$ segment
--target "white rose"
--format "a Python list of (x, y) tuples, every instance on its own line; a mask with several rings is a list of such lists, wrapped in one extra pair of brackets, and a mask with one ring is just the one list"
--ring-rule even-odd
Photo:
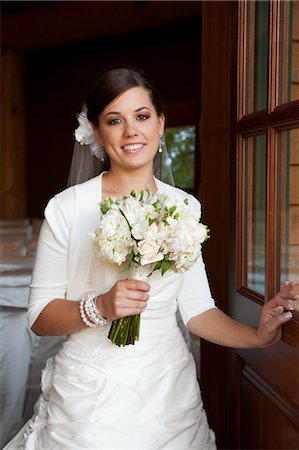
[(138, 249), (141, 256), (140, 260), (140, 264), (143, 265), (149, 264), (162, 260), (164, 256), (163, 255), (159, 250), (159, 246), (156, 242), (149, 240), (144, 239), (144, 240), (138, 242)]

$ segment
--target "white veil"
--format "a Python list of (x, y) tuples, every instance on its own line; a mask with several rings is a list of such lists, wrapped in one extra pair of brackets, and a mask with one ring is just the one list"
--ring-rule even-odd
[(79, 142), (75, 141), (71, 165), (69, 173), (67, 185), (68, 187), (77, 184), (81, 183), (99, 174), (104, 170), (102, 162), (95, 156), (90, 153), (89, 145), (81, 145)]

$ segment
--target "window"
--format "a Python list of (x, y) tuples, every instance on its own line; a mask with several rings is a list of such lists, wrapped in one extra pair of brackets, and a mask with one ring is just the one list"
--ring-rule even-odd
[[(299, 279), (299, 26), (299, 2), (245, 2), (239, 1), (239, 45), (238, 54), (239, 62), (238, 87), (239, 97), (237, 127), (237, 216), (238, 220), (237, 239), (237, 256), (238, 290), (250, 299), (261, 304), (276, 293), (283, 281), (290, 279)], [(293, 320), (299, 326), (298, 317)]]
[[(173, 175), (176, 186), (188, 190), (193, 190), (195, 187), (195, 156), (196, 134), (196, 126), (178, 126), (178, 127), (165, 128), (165, 137), (168, 155), (170, 162)], [(165, 167), (163, 164), (162, 169), (162, 180), (166, 178), (167, 174), (165, 172)]]

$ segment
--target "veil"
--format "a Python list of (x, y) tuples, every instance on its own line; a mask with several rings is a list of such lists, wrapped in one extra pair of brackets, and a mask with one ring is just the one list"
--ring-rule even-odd
[(67, 182), (67, 187), (77, 184), (79, 184), (87, 180), (96, 176), (105, 170), (102, 163), (100, 159), (90, 153), (89, 145), (81, 145), (79, 142), (75, 141), (72, 159)]

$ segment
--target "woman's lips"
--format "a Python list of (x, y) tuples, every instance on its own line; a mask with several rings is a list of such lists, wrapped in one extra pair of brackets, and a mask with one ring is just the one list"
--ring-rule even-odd
[(135, 143), (137, 144), (128, 144), (122, 147), (123, 150), (128, 153), (137, 153), (137, 152), (142, 150), (145, 144), (139, 143)]

